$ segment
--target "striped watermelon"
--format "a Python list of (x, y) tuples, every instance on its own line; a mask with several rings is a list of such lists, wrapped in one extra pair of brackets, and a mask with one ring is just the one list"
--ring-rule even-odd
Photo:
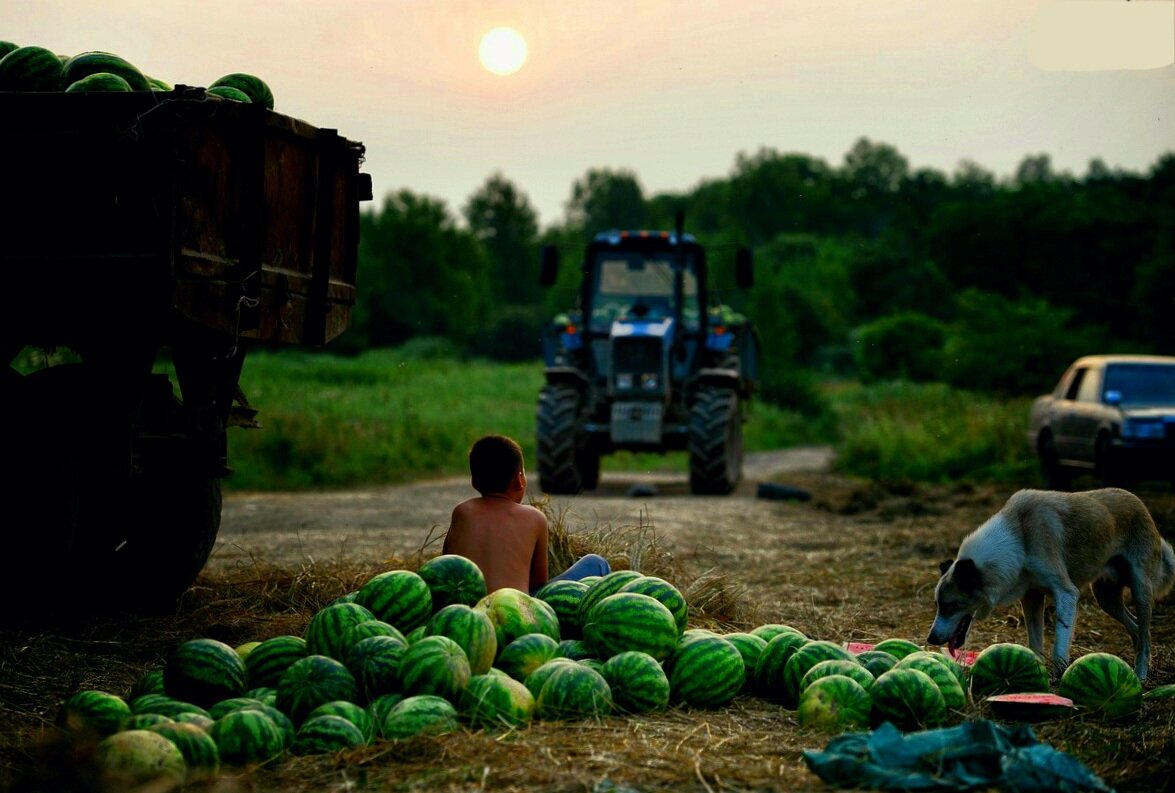
[(216, 79), (209, 87), (228, 86), (238, 89), (247, 95), (254, 104), (259, 104), (271, 110), (274, 108), (274, 96), (269, 86), (260, 78), (248, 73), (232, 73)]
[(874, 645), (873, 650), (890, 654), (899, 660), (912, 653), (921, 651), (923, 648), (909, 640), (898, 638), (888, 638)]
[(374, 613), (359, 603), (335, 603), (320, 610), (312, 617), (304, 633), (308, 654), (313, 655), (323, 655), (339, 661), (345, 661), (345, 651), (344, 636), (349, 629), (361, 623), (375, 619)]
[(215, 741), (206, 731), (194, 724), (186, 723), (169, 722), (152, 726), (147, 729), (162, 736), (173, 743), (183, 756), (186, 768), (185, 784), (210, 780), (216, 777), (220, 767), (219, 751)]
[(247, 688), (247, 674), (245, 663), (231, 646), (211, 638), (199, 638), (183, 642), (172, 652), (164, 668), (164, 686), (167, 694), (182, 701), (190, 702), (204, 708), (222, 700), (243, 695)]
[(782, 678), (782, 690), (774, 692), (774, 697), (783, 703), (785, 707), (793, 708), (797, 706), (800, 690), (800, 683), (806, 673), (819, 662), (832, 659), (843, 660), (858, 663), (854, 654), (837, 643), (824, 640), (813, 640), (798, 648), (785, 665)]
[(604, 717), (611, 713), (613, 706), (611, 691), (604, 677), (593, 669), (572, 661), (555, 664), (554, 669), (547, 676), (535, 698), (535, 711), (538, 718), (544, 720), (578, 720)]
[(174, 723), (180, 723), (191, 724), (207, 732), (215, 721), (209, 716), (195, 712), (182, 712), (176, 714), (173, 718)]
[(261, 641), (249, 641), (235, 646), (234, 649), (243, 660), (247, 660), (247, 656), (251, 653), (253, 649), (260, 645)]
[(457, 710), (452, 703), (442, 697), (430, 695), (415, 695), (407, 698), (398, 703), (387, 713), (380, 731), (385, 739), (404, 739), (422, 735), (438, 735), (456, 731), (459, 727)]
[(484, 674), (491, 668), (497, 654), (497, 637), (495, 627), (485, 611), (477, 610), (467, 605), (456, 603), (444, 607), (437, 611), (426, 624), (425, 636), (445, 636), (455, 641), (464, 652), (469, 662), (471, 674), (476, 675)]
[(393, 570), (378, 574), (370, 579), (359, 589), (355, 603), (368, 609), (379, 619), (392, 625), (405, 634), (425, 624), (433, 612), (432, 596), (428, 585), (419, 574), (407, 570)]
[(268, 762), (280, 756), (284, 750), (284, 739), (281, 731), (271, 718), (260, 710), (244, 709), (231, 712), (215, 722), (208, 732), (217, 745), (219, 758), (222, 764), (234, 766), (250, 766)]
[(971, 668), (970, 679), (970, 693), (973, 700), (977, 702), (988, 696), (1008, 693), (1049, 692), (1049, 679), (1047, 669), (1039, 657), (1029, 648), (1013, 643), (995, 643), (984, 649), (977, 657)]
[(485, 612), (495, 627), (497, 647), (502, 649), (518, 637), (533, 633), (546, 634), (557, 641), (561, 638), (558, 616), (548, 604), (519, 590), (511, 588), (503, 588), (490, 593), (475, 605), (474, 609)]
[(436, 635), (423, 638), (404, 652), (400, 665), (400, 681), (403, 692), (409, 695), (433, 695), (442, 697), (454, 703), (458, 701), (461, 693), (467, 686), (472, 673), (464, 652), (456, 642), (445, 636)]
[(752, 634), (764, 639), (766, 642), (770, 642), (774, 637), (782, 633), (786, 633), (797, 634), (805, 639), (809, 638), (802, 631), (790, 625), (775, 623), (768, 623), (757, 627), (751, 630)]
[(496, 668), (500, 669), (515, 680), (524, 682), (530, 674), (545, 663), (559, 654), (559, 642), (547, 635), (535, 633), (521, 636), (502, 649), (495, 663)]
[(566, 638), (578, 638), (582, 636), (578, 611), (580, 603), (589, 586), (581, 581), (559, 580), (549, 582), (538, 590), (534, 596), (548, 604), (555, 612), (559, 621), (561, 635)]
[(147, 729), (155, 725), (169, 723), (176, 723), (170, 717), (156, 713), (142, 713), (140, 714), (132, 714), (123, 722), (120, 728), (124, 730)]
[[(362, 734), (364, 743), (370, 743), (373, 737), (373, 723), (370, 715), (366, 709), (352, 702), (343, 700), (336, 700), (319, 706), (309, 713), (302, 727), (311, 720), (319, 716), (329, 715), (342, 717), (353, 724)], [(297, 732), (301, 734), (302, 728)]]
[(906, 656), (897, 662), (895, 668), (911, 668), (926, 673), (939, 688), (948, 711), (961, 711), (966, 707), (967, 697), (961, 682), (947, 664), (951, 660), (940, 654), (920, 651)]
[(828, 659), (817, 663), (811, 667), (801, 680), (799, 687), (800, 697), (809, 685), (822, 678), (832, 675), (841, 675), (853, 679), (867, 691), (872, 687), (875, 678), (866, 668), (856, 661), (850, 661), (843, 659)]
[(338, 597), (328, 605), (334, 605), (340, 603), (354, 603), (358, 595), (358, 590), (353, 590)]
[(87, 76), (69, 84), (64, 91), (68, 93), (119, 92), (129, 92), (133, 90), (128, 82), (122, 76), (103, 72), (99, 72)]
[(132, 713), (131, 709), (122, 698), (114, 694), (99, 690), (83, 690), (75, 693), (65, 700), (58, 715), (58, 724), (70, 733), (89, 733), (100, 737), (110, 735), (120, 730)]
[(331, 658), (320, 655), (309, 655), (290, 666), (283, 675), (278, 686), (277, 708), (289, 716), (295, 725), (299, 725), (312, 710), (322, 704), (337, 700), (355, 701), (358, 692), (355, 678), (343, 664)]
[(372, 722), (374, 735), (378, 738), (385, 737), (382, 732), (384, 720), (389, 712), (398, 704), (405, 699), (403, 693), (391, 693), (378, 696), (370, 702), (367, 709)]
[(370, 620), (352, 626), (345, 631), (342, 642), (344, 648), (343, 652), (346, 657), (341, 660), (349, 664), (350, 653), (354, 645), (363, 639), (373, 636), (390, 636), (400, 641), (403, 645), (407, 647), (408, 641), (405, 635), (393, 626), (380, 620)]
[(178, 700), (165, 694), (149, 694), (137, 698), (130, 703), (132, 713), (158, 713), (175, 719), (190, 712), (210, 719), (210, 714), (205, 709), (191, 703)]
[(621, 652), (636, 650), (648, 653), (659, 661), (666, 659), (674, 650), (678, 642), (679, 632), (674, 614), (661, 602), (648, 595), (631, 592), (620, 592), (599, 600), (587, 613), (581, 627), (586, 641), (598, 657), (605, 659)]
[(63, 87), (63, 74), (62, 63), (56, 54), (46, 48), (35, 46), (17, 47), (0, 58), (0, 91), (44, 92), (57, 91)]
[(894, 655), (882, 651), (870, 650), (856, 654), (858, 661), (876, 677), (897, 665), (898, 660)]
[(725, 706), (739, 693), (745, 683), (745, 669), (741, 653), (731, 642), (719, 636), (701, 636), (680, 643), (666, 662), (666, 668), (673, 699), (688, 706), (698, 708), (713, 708)]
[(455, 554), (444, 554), (425, 561), (416, 572), (429, 586), (434, 612), (450, 605), (457, 604), (472, 606), (488, 594), (486, 582), (482, 571), (471, 559)]
[(670, 683), (660, 663), (647, 653), (636, 651), (627, 651), (612, 656), (603, 665), (601, 673), (611, 690), (615, 707), (622, 712), (632, 714), (648, 713), (667, 707), (670, 697)]
[(573, 664), (578, 663), (573, 660), (559, 657), (555, 657), (541, 665), (525, 678), (524, 683), (533, 696), (537, 697), (546, 681), (554, 672), (557, 666), (565, 664)]
[(588, 614), (594, 605), (605, 598), (620, 591), (622, 587), (643, 576), (640, 572), (633, 570), (617, 570), (603, 576), (597, 581), (591, 584), (580, 600), (577, 615), (580, 626), (586, 623)]
[(788, 662), (798, 649), (811, 641), (799, 632), (779, 631), (771, 638), (759, 656), (754, 674), (754, 691), (762, 696), (782, 700), (785, 689), (784, 674)]
[(0, 58), (2, 58), (10, 52), (18, 48), (16, 44), (10, 41), (0, 40)]
[(759, 658), (767, 645), (767, 641), (761, 637), (748, 632), (735, 632), (724, 635), (739, 651), (743, 658), (745, 674), (744, 691), (751, 691), (754, 686), (754, 677)]
[(353, 645), (348, 654), (347, 666), (355, 678), (358, 688), (358, 697), (360, 701), (367, 702), (385, 694), (398, 692), (400, 687), (399, 670), (404, 653), (408, 646), (406, 642), (393, 636), (377, 635), (368, 637)]
[(120, 78), (127, 84), (127, 90), (146, 91), (150, 89), (149, 83), (139, 69), (120, 56), (108, 52), (90, 51), (73, 56), (63, 64), (62, 84), (69, 86), (99, 73), (114, 75)]
[(208, 88), (206, 92), (208, 95), (242, 103), (252, 103), (250, 97), (242, 91), (236, 88), (225, 85)]
[(871, 721), (877, 725), (887, 720), (903, 731), (936, 727), (945, 722), (947, 714), (945, 702), (938, 686), (928, 675), (915, 669), (907, 668), (903, 669), (895, 668), (877, 678), (869, 692), (873, 701)]
[(1134, 670), (1122, 658), (1109, 653), (1097, 652), (1083, 655), (1072, 663), (1061, 676), (1059, 691), (1061, 695), (1071, 699), (1081, 708), (1109, 719), (1117, 719), (1136, 714), (1141, 707), (1143, 699), (1142, 684)]
[(468, 685), (461, 696), (459, 709), (462, 717), (473, 727), (491, 729), (520, 727), (530, 722), (535, 710), (535, 699), (528, 689), (520, 682), (504, 675), (484, 674), (471, 677)]
[(577, 661), (597, 657), (591, 646), (585, 641), (581, 639), (564, 639), (558, 643), (556, 657), (566, 658)]
[(255, 706), (249, 709), (260, 711), (269, 717), (278, 728), (283, 740), (283, 747), (287, 749), (292, 745), (296, 732), (293, 722), (283, 711), (279, 710), (275, 705), (263, 704)]
[(255, 687), (246, 692), (246, 697), (257, 700), (263, 704), (276, 705), (276, 701), (277, 691), (276, 687)]
[(136, 679), (132, 686), (128, 695), (127, 700), (129, 702), (145, 694), (165, 694), (162, 669), (154, 669), (146, 672)]
[(803, 690), (797, 703), (797, 719), (801, 727), (818, 730), (829, 733), (838, 733), (848, 729), (863, 729), (869, 726), (873, 704), (871, 695), (857, 679), (845, 675), (830, 674), (811, 681)]
[(688, 621), (688, 604), (683, 594), (672, 584), (661, 578), (653, 576), (641, 576), (624, 585), (618, 592), (632, 592), (647, 595), (657, 600), (673, 614), (679, 635), (686, 629)]
[(298, 731), (291, 749), (292, 753), (299, 755), (307, 755), (332, 753), (361, 746), (367, 742), (359, 727), (349, 720), (339, 715), (326, 714), (307, 718)]
[(103, 773), (104, 790), (153, 790), (168, 791), (177, 789), (184, 783), (187, 771), (182, 753), (172, 742), (163, 736), (149, 730), (128, 730), (115, 733), (103, 739), (97, 746), (97, 758)]
[(173, 86), (165, 81), (148, 75), (145, 75), (151, 91), (158, 92), (169, 92), (175, 89)]
[(249, 685), (253, 687), (276, 687), (285, 671), (295, 662), (309, 655), (306, 641), (302, 637), (291, 635), (281, 635), (265, 640), (253, 650), (245, 660)]
[(1143, 700), (1149, 702), (1154, 701), (1175, 699), (1175, 683), (1160, 685), (1144, 693)]
[(575, 662), (581, 664), (601, 673), (604, 663), (604, 661), (598, 658), (592, 657), (586, 658), (576, 659)]
[(256, 708), (264, 704), (259, 700), (247, 697), (233, 697), (214, 704), (208, 708), (208, 713), (214, 720), (218, 720), (232, 711), (250, 707)]

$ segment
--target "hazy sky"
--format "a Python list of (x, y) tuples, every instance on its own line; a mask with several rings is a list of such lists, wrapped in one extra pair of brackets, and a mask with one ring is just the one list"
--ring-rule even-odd
[[(967, 158), (1005, 177), (1025, 155), (1047, 153), (1056, 167), (1081, 176), (1094, 156), (1112, 166), (1143, 173), (1165, 152), (1175, 151), (1175, 69), (1167, 52), (1175, 47), (1175, 0), (775, 0), (267, 0), (101, 0), (0, 0), (1, 38), (69, 54), (87, 50), (116, 51), (151, 75), (175, 83), (206, 85), (229, 71), (253, 72), (271, 84), (279, 111), (363, 142), (377, 197), (402, 187), (444, 199), (455, 214), (484, 179), (499, 170), (529, 196), (545, 225), (561, 218), (573, 181), (594, 166), (635, 170), (647, 195), (728, 175), (738, 153), (766, 147), (817, 156), (836, 166), (859, 136), (895, 145), (913, 165), (951, 172)], [(516, 27), (530, 45), (523, 69), (508, 77), (492, 75), (477, 61), (478, 40), (495, 25)]]

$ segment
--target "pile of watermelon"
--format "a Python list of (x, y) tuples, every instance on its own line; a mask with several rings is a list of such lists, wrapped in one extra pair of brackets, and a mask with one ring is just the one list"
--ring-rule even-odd
[[(313, 615), (301, 636), (274, 636), (233, 647), (207, 637), (188, 640), (174, 649), (163, 668), (144, 673), (126, 697), (93, 690), (79, 691), (61, 706), (61, 727), (97, 736), (106, 769), (129, 787), (159, 777), (178, 785), (215, 775), (222, 766), (245, 767), (275, 762), (284, 756), (336, 752), (382, 741), (443, 734), (464, 728), (507, 732), (537, 721), (579, 720), (648, 713), (669, 707), (720, 708), (741, 694), (763, 698), (795, 711), (799, 725), (828, 733), (870, 727), (889, 721), (906, 730), (934, 727), (963, 716), (970, 703), (1001, 695), (1048, 691), (1049, 679), (1042, 662), (1027, 648), (1011, 644), (992, 645), (965, 667), (946, 655), (895, 637), (867, 647), (811, 638), (790, 625), (764, 624), (751, 631), (722, 634), (688, 626), (688, 607), (681, 592), (666, 580), (627, 569), (579, 582), (552, 582), (533, 595), (507, 588), (487, 594), (483, 573), (465, 557), (442, 554), (417, 569), (385, 571)], [(1129, 667), (1117, 657), (1095, 654), (1076, 660), (1061, 682), (1061, 691), (1086, 709), (1117, 717), (1136, 711), (1142, 690)]]
[[(89, 51), (70, 56), (58, 54), (46, 48), (34, 45), (18, 46), (11, 42), (0, 40), (0, 92), (124, 92), (143, 91), (166, 92), (173, 90), (173, 86), (165, 81), (146, 75), (136, 66), (117, 54), (100, 51)], [(213, 80), (206, 90), (207, 95), (221, 99), (262, 105), (272, 110), (274, 106), (274, 97), (268, 85), (257, 76), (236, 71)]]

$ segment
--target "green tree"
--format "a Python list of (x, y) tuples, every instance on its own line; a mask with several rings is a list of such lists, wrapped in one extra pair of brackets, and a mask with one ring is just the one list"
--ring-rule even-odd
[(834, 200), (832, 170), (824, 161), (801, 154), (784, 154), (769, 148), (762, 148), (752, 155), (741, 153), (737, 156), (726, 197), (726, 211), (721, 216), (737, 229), (748, 244), (755, 245), (766, 243), (781, 233), (818, 233), (832, 228), (837, 224), (839, 211)]
[(469, 228), (484, 248), (488, 258), (491, 293), (495, 300), (502, 304), (535, 305), (540, 300), (540, 287), (538, 281), (538, 225), (537, 214), (526, 195), (500, 173), (495, 173), (472, 194), (463, 208), (462, 213)]
[(645, 227), (646, 219), (644, 193), (635, 173), (627, 169), (591, 169), (573, 184), (571, 196), (566, 206), (567, 225), (578, 232), (585, 241), (595, 234), (612, 228), (639, 229)]

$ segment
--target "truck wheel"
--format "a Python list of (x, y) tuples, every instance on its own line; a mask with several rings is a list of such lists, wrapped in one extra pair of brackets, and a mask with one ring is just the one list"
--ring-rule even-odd
[(727, 389), (702, 388), (698, 393), (691, 411), (689, 433), (690, 482), (691, 492), (695, 494), (730, 494), (741, 480), (743, 455), (742, 427), (737, 394)]
[(1045, 435), (1038, 441), (1038, 454), (1042, 474), (1046, 488), (1053, 490), (1069, 490), (1071, 482), (1071, 474), (1060, 462), (1060, 458), (1054, 440), (1051, 435)]
[(576, 494), (584, 487), (584, 473), (581, 469), (583, 445), (579, 437), (579, 418), (581, 399), (580, 393), (572, 387), (556, 385), (547, 385), (540, 392), (537, 415), (537, 460), (539, 472), (540, 486), (543, 492), (556, 495)]

